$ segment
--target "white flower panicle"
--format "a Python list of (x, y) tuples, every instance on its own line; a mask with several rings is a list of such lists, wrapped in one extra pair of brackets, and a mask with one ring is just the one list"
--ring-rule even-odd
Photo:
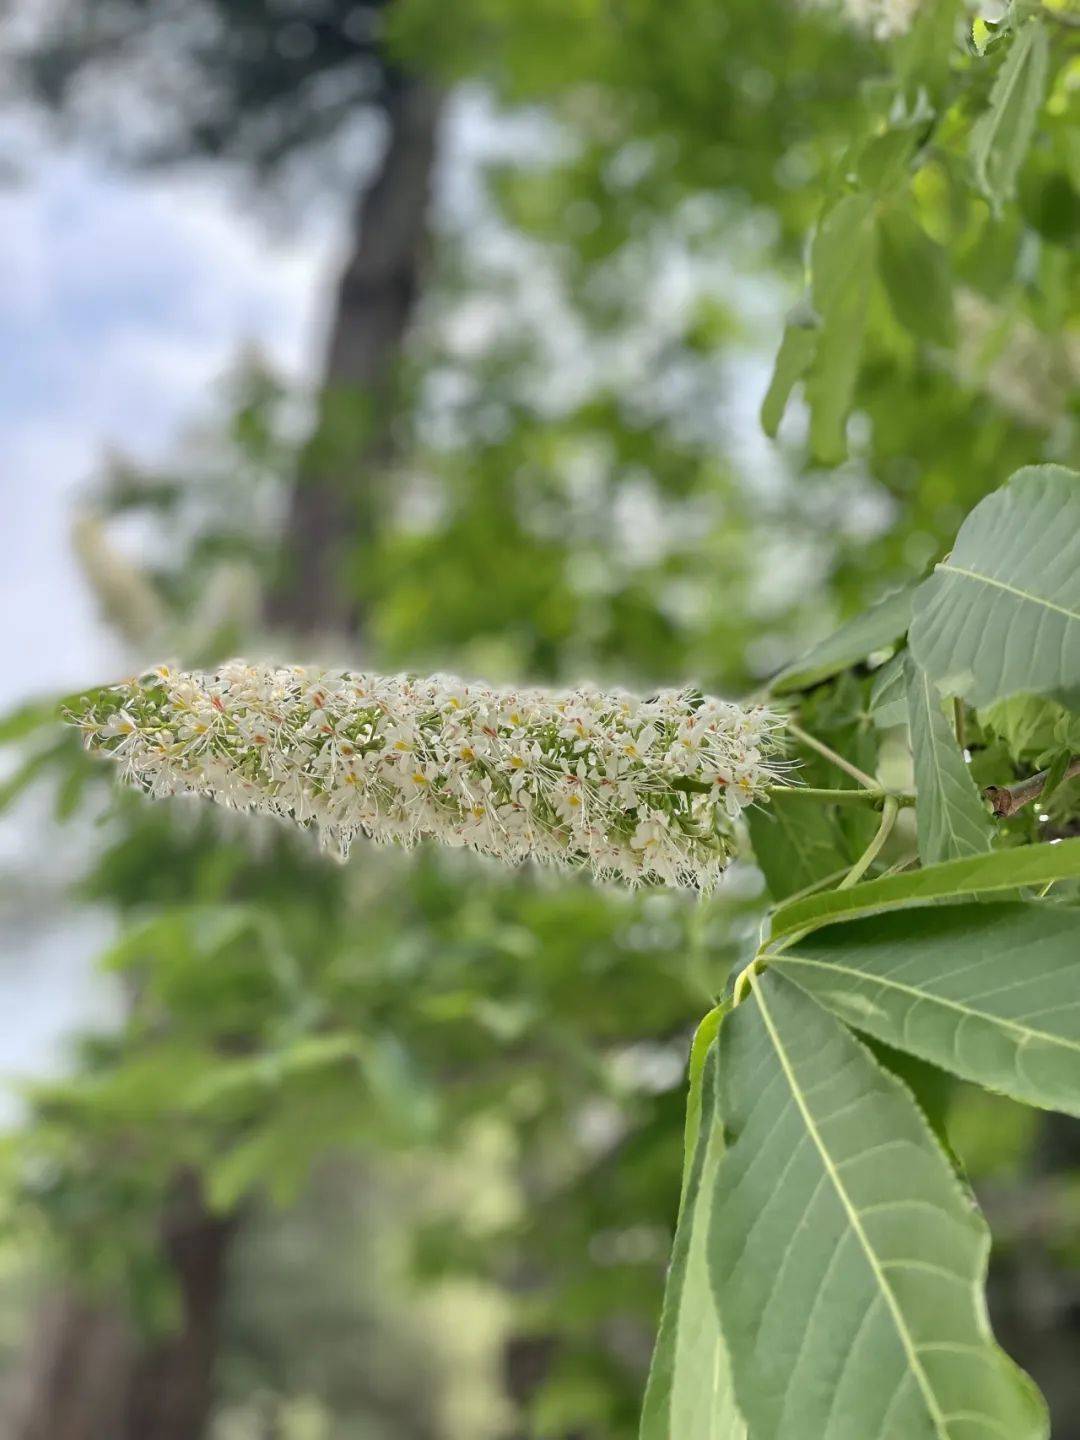
[(163, 668), (85, 697), (71, 718), (83, 731), (88, 747), (116, 759), (126, 777), (154, 795), (195, 792), (235, 808), (264, 811), (315, 827), (345, 855), (356, 835), (409, 844), (427, 836), (516, 863), (525, 859), (590, 869), (597, 878), (710, 888), (733, 852), (732, 821), (777, 779), (780, 719), (764, 708), (747, 708), (688, 691), (664, 691), (646, 700), (592, 690), (495, 689), (445, 676), (423, 678), (275, 667), (232, 661), (211, 674)]

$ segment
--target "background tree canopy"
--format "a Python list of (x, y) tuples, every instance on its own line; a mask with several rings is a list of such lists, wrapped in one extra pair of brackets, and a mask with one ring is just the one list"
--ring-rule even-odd
[[(910, 654), (880, 664), (910, 623), (906, 586), (947, 553), (968, 513), (1024, 465), (1080, 465), (1080, 19), (1067, 5), (1016, 3), (1005, 16), (946, 0), (837, 6), (750, 0), (535, 0), (163, 4), (53, 0), (22, 15), (0, 76), (9, 107), (47, 117), (64, 145), (97, 147), (124, 167), (215, 165), (223, 183), (262, 191), (276, 223), (329, 190), (348, 217), (322, 357), (298, 389), (245, 356), (209, 403), (201, 440), (161, 467), (105, 464), (86, 497), (76, 541), (86, 575), (136, 667), (165, 656), (206, 665), (242, 649), (491, 678), (695, 685), (715, 694), (800, 693), (799, 722), (860, 768), (942, 798), (899, 829), (878, 868), (980, 852), (1080, 834), (1076, 693), (1022, 677), (1012, 699), (962, 691), (966, 765), (941, 706), (918, 698), (936, 663), (929, 619), (914, 619)], [(121, 793), (53, 723), (54, 697), (32, 697), (3, 721), (5, 808), (48, 795), (56, 824), (87, 838), (75, 896), (116, 916), (119, 936), (100, 962), (124, 988), (124, 1023), (79, 1039), (70, 1071), (35, 1087), (24, 1125), (4, 1140), (3, 1205), (8, 1255), (8, 1423), (18, 1440), (543, 1437), (619, 1440), (636, 1434), (678, 1204), (686, 1053), (694, 1025), (751, 956), (765, 908), (855, 864), (877, 823), (856, 806), (781, 804), (751, 814), (745, 856), (715, 897), (617, 892), (457, 854), (374, 852), (335, 868), (303, 838)], [(1079, 1434), (1080, 1224), (1077, 1120), (1037, 1113), (894, 1052), (875, 1030), (875, 1050), (905, 1078), (975, 1186), (997, 1240), (989, 1291), (998, 1337), (1046, 1391), (1060, 1440)], [(1039, 804), (993, 822), (977, 794), (1048, 768), (1053, 779)], [(855, 783), (801, 743), (794, 750), (810, 787)], [(953, 770), (911, 774), (911, 743)]]

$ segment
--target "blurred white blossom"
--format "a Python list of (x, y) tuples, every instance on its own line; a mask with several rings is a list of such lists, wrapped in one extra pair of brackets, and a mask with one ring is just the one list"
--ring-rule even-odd
[(276, 667), (232, 661), (211, 674), (163, 668), (87, 695), (70, 717), (83, 731), (88, 746), (117, 760), (125, 776), (154, 795), (195, 792), (236, 808), (269, 812), (318, 829), (344, 856), (356, 835), (409, 844), (427, 836), (516, 863), (525, 859), (590, 869), (597, 878), (709, 888), (715, 884), (732, 851), (732, 821), (779, 777), (779, 718), (764, 708), (746, 708), (689, 691), (663, 691), (646, 700), (584, 688), (561, 692), (532, 689), (495, 689), (445, 676), (424, 678)]
[(910, 29), (922, 0), (842, 0), (842, 10), (848, 18), (861, 28), (868, 30), (878, 39), (888, 39), (904, 33)]

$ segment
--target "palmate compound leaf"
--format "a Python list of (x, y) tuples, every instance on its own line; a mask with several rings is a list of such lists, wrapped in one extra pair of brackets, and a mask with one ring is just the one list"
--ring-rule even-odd
[(735, 1403), (728, 1358), (710, 1285), (707, 1244), (716, 1170), (723, 1147), (723, 1131), (716, 1114), (717, 1060), (714, 1038), (727, 1006), (714, 1010), (701, 1025), (692, 1053), (687, 1122), (687, 1162), (679, 1220), (668, 1276), (659, 1329), (644, 1400), (639, 1440), (747, 1440), (747, 1430)]
[(917, 797), (917, 840), (920, 861), (926, 865), (990, 851), (991, 827), (986, 807), (969, 771), (950, 722), (943, 711), (941, 695), (908, 652), (905, 663), (908, 718)]
[(769, 971), (755, 978), (751, 995), (726, 1019), (719, 1047), (719, 1101), (728, 1143), (717, 1170), (709, 1246), (713, 1285), (731, 1358), (736, 1394), (754, 1440), (1039, 1440), (1049, 1433), (1045, 1407), (1035, 1388), (994, 1343), (986, 1317), (983, 1284), (989, 1247), (989, 1234), (904, 1085), (881, 1068), (844, 1025), (786, 978)]
[(1040, 903), (972, 904), (897, 912), (815, 931), (775, 958), (772, 965), (842, 1019), (894, 1047), (913, 1053), (941, 1068), (1027, 1103), (1080, 1116), (1080, 911)]
[(1049, 695), (1074, 708), (1080, 696), (1080, 473), (1055, 465), (1025, 467), (973, 509), (961, 527), (952, 553), (915, 592), (909, 642), (914, 658), (942, 691), (960, 696), (978, 708), (1019, 693)]

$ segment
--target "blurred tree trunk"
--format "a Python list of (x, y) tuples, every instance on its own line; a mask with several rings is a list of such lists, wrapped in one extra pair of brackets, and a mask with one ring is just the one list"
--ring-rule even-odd
[(28, 1372), (28, 1402), (20, 1434), (21, 1440), (193, 1440), (201, 1434), (209, 1412), (224, 1264), (236, 1217), (216, 1217), (207, 1211), (196, 1176), (187, 1173), (179, 1177), (161, 1227), (162, 1249), (179, 1291), (180, 1328), (150, 1345), (142, 1343), (129, 1317), (115, 1303), (95, 1302), (69, 1289), (42, 1307)]
[[(370, 539), (378, 508), (373, 479), (389, 454), (389, 432), (380, 415), (388, 412), (401, 347), (419, 292), (441, 97), (423, 83), (400, 77), (391, 82), (385, 105), (389, 133), (382, 163), (354, 206), (350, 254), (338, 285), (317, 422), (295, 485), (283, 547), (284, 571), (267, 604), (271, 622), (295, 634), (358, 633), (361, 618), (343, 570), (351, 545)], [(207, 1208), (196, 1176), (179, 1175), (161, 1228), (163, 1253), (182, 1300), (180, 1330), (163, 1340), (147, 1344), (118, 1305), (92, 1304), (72, 1289), (57, 1297), (42, 1310), (27, 1366), (26, 1397), (17, 1440), (196, 1440), (203, 1433), (213, 1400), (213, 1373), (229, 1252), (241, 1218), (216, 1216)]]
[(388, 141), (380, 171), (355, 208), (352, 250), (340, 278), (328, 347), (317, 425), (302, 462), (292, 499), (282, 577), (271, 593), (267, 618), (295, 634), (329, 633), (355, 636), (360, 626), (359, 608), (347, 570), (350, 549), (358, 539), (368, 543), (378, 527), (379, 473), (385, 469), (392, 446), (389, 423), (397, 364), (420, 289), (440, 104), (439, 94), (421, 81), (398, 80), (387, 97)]
[(1080, 1269), (1066, 1257), (1074, 1256), (1080, 1235), (1080, 1210), (1070, 1198), (1080, 1167), (1080, 1122), (1070, 1116), (1050, 1114), (1041, 1116), (1038, 1141), (1031, 1163), (1009, 1193), (990, 1206), (990, 1220), (997, 1244), (990, 1274), (989, 1301), (995, 1328), (1003, 1345), (1037, 1382), (1047, 1398), (1053, 1418), (1054, 1440), (1080, 1440)]

